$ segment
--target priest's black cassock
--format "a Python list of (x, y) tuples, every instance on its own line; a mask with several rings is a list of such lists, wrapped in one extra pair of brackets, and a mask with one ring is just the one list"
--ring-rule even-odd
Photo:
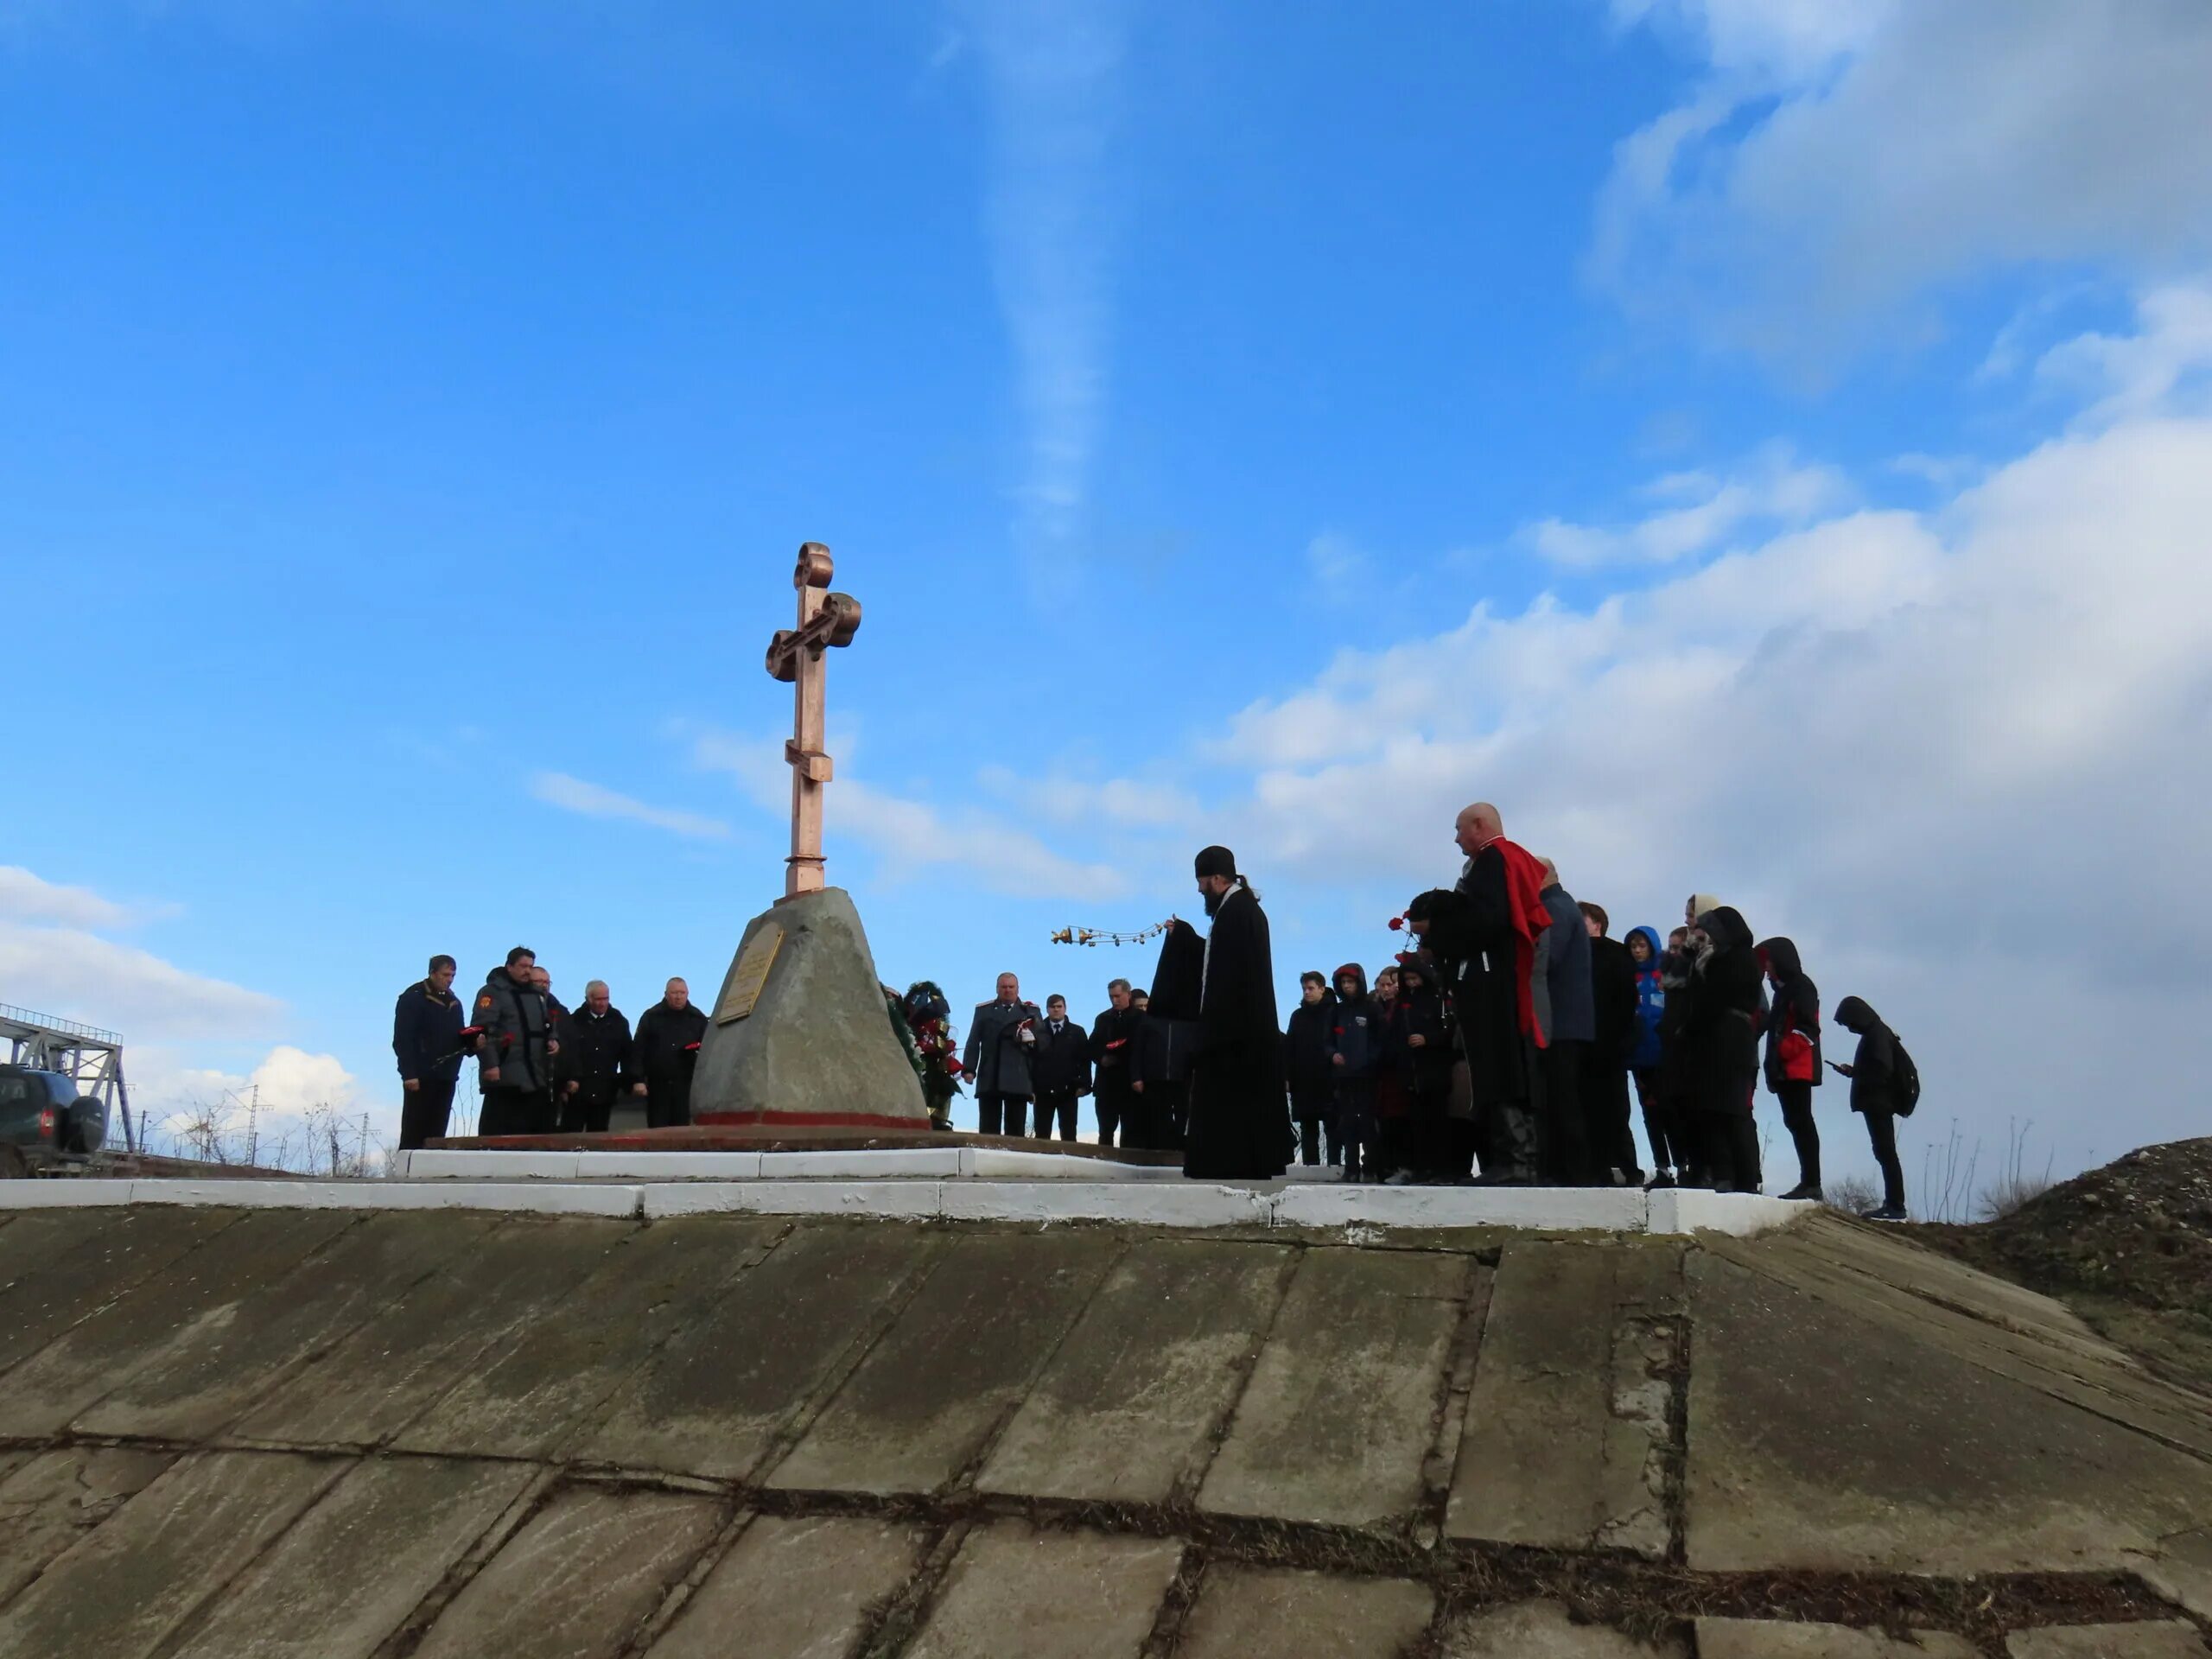
[(1212, 921), (1205, 953), (1199, 1012), (1199, 1033), (1192, 1081), (1184, 1173), (1198, 1179), (1269, 1179), (1283, 1173), (1294, 1135), (1287, 1106), (1268, 925), (1256, 898), (1241, 880), (1225, 894)]

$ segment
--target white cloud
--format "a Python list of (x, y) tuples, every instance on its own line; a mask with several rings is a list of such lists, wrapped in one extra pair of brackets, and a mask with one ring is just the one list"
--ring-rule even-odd
[(1019, 499), (1018, 535), (1033, 577), (1056, 580), (1083, 523), (1105, 398), (1111, 295), (1109, 264), (1117, 213), (1109, 147), (1118, 114), (1128, 0), (1076, 0), (1046, 7), (1015, 0), (960, 0), (957, 9), (984, 67), (991, 130), (991, 174), (986, 215), (996, 284), (1014, 346), (1027, 455)]
[(228, 982), (189, 973), (149, 952), (72, 927), (44, 927), (0, 920), (0, 999), (139, 1038), (234, 1038), (269, 1030), (277, 1020), (283, 1007), (276, 999)]
[(1646, 494), (1682, 505), (1665, 507), (1626, 527), (1598, 527), (1547, 518), (1528, 527), (1523, 537), (1541, 556), (1561, 566), (1579, 569), (1619, 563), (1670, 563), (1711, 549), (1747, 526), (1801, 524), (1834, 509), (1852, 495), (1846, 480), (1831, 467), (1797, 464), (1785, 446), (1770, 446), (1753, 460), (1740, 476), (1722, 480), (1700, 473), (1676, 473), (1647, 486)]
[(1077, 779), (1057, 772), (1036, 779), (1024, 777), (1001, 765), (982, 767), (977, 780), (994, 795), (1061, 824), (1159, 829), (1186, 825), (1198, 815), (1198, 804), (1187, 792), (1171, 785), (1121, 777), (1098, 780)]
[(2212, 289), (2177, 284), (2151, 292), (2139, 302), (2139, 332), (2121, 338), (2091, 333), (2052, 348), (2037, 361), (2037, 378), (2091, 401), (2082, 419), (2087, 424), (2101, 424), (2170, 406), (2183, 399), (2204, 407), (2208, 373), (2212, 373)]
[(1367, 555), (1351, 538), (1332, 531), (1325, 531), (1312, 537), (1306, 550), (1306, 562), (1310, 575), (1329, 597), (1339, 597), (1370, 582), (1372, 567)]
[(133, 918), (131, 911), (86, 888), (49, 883), (24, 868), (0, 865), (0, 919), (33, 923), (48, 923), (81, 928), (118, 927), (128, 925)]
[(1688, 101), (1621, 143), (1598, 211), (1591, 273), (1627, 303), (1668, 303), (1706, 316), (1728, 335), (1777, 354), (1817, 355), (1921, 292), (1998, 264), (2082, 262), (2117, 268), (2133, 281), (2184, 269), (2212, 249), (2212, 188), (2202, 163), (2209, 133), (2203, 89), (2212, 83), (2212, 10), (2199, 0), (2139, 0), (2113, 7), (2059, 0), (1967, 0), (1855, 7), (1798, 0), (1620, 0), (1616, 15), (1686, 30), (1708, 73)]
[(529, 792), (538, 801), (582, 816), (639, 823), (683, 836), (697, 839), (724, 839), (731, 833), (727, 823), (684, 810), (656, 807), (562, 772), (540, 772), (531, 778)]
[(2203, 1087), (2185, 1047), (2152, 1054), (2128, 1030), (2189, 1028), (2212, 967), (2212, 893), (2201, 880), (2201, 829), (2212, 792), (2212, 569), (2202, 551), (2212, 516), (2212, 418), (2144, 366), (2196, 312), (2172, 295), (2146, 298), (2139, 336), (2079, 349), (2141, 394), (1960, 489), (1932, 512), (1849, 511), (1582, 609), (1543, 599), (1516, 615), (1480, 608), (1446, 633), (1338, 658), (1311, 683), (1243, 710), (1223, 753), (1249, 772), (1249, 790), (1224, 827), (1249, 868), (1330, 887), (1351, 870), (1415, 888), (1451, 876), (1450, 819), (1468, 799), (1497, 800), (1516, 837), (1558, 859), (1570, 885), (1630, 921), (1663, 918), (1692, 888), (1724, 893), (1764, 932), (1788, 931), (1806, 944), (1829, 998), (1860, 991), (1896, 1020), (1955, 1109), (1995, 1144), (2008, 1115), (2037, 1117), (2075, 1158), (2088, 1147), (2080, 1103), (2054, 1079), (2084, 1077), (2091, 1054), (2123, 1069), (2125, 1082), (2095, 1095), (2103, 1152), (2192, 1129)]

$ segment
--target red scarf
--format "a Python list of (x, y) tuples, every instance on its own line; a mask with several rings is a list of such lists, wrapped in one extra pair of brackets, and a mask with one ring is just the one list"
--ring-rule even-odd
[(1547, 876), (1541, 863), (1521, 846), (1500, 836), (1484, 849), (1498, 851), (1504, 863), (1508, 911), (1515, 935), (1515, 982), (1519, 1027), (1539, 1048), (1548, 1047), (1548, 1040), (1535, 1017), (1533, 995), (1533, 974), (1536, 938), (1552, 922), (1542, 896)]

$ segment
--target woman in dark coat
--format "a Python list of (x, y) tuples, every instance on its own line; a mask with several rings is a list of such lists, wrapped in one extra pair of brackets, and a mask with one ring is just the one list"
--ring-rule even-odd
[(1702, 935), (1706, 944), (1692, 976), (1693, 998), (1686, 1033), (1694, 1058), (1697, 1108), (1712, 1185), (1716, 1191), (1757, 1193), (1761, 1188), (1760, 1155), (1752, 1105), (1759, 1071), (1762, 995), (1761, 977), (1752, 932), (1737, 910), (1723, 906), (1700, 916), (1692, 944)]
[(1192, 1061), (1198, 1044), (1198, 1020), (1205, 952), (1205, 941), (1187, 922), (1173, 920), (1163, 943), (1146, 1010), (1135, 1033), (1131, 1061), (1131, 1096), (1126, 1109), (1122, 1145), (1130, 1149), (1172, 1151), (1182, 1147)]
[(1818, 1201), (1822, 1196), (1820, 1141), (1812, 1107), (1812, 1090), (1821, 1084), (1820, 1007), (1817, 988), (1803, 970), (1797, 948), (1788, 938), (1775, 938), (1758, 945), (1759, 962), (1774, 991), (1767, 1027), (1763, 1068), (1767, 1086), (1777, 1096), (1796, 1151), (1802, 1177), (1797, 1186), (1783, 1195), (1787, 1199)]
[(1302, 1163), (1311, 1167), (1320, 1164), (1325, 1132), (1327, 1164), (1338, 1166), (1341, 1155), (1334, 1134), (1333, 1083), (1328, 1043), (1337, 1001), (1324, 974), (1311, 969), (1301, 975), (1302, 1001), (1291, 1014), (1284, 1040), (1285, 1068), (1293, 1113), (1300, 1131)]
[(1710, 1185), (1700, 1114), (1697, 1109), (1698, 1078), (1690, 1033), (1699, 987), (1688, 927), (1674, 929), (1661, 963), (1662, 1005), (1656, 1027), (1661, 1046), (1658, 1088), (1670, 1151), (1681, 1185), (1695, 1187)]
[(1847, 995), (1835, 1008), (1836, 1023), (1859, 1037), (1853, 1062), (1832, 1067), (1852, 1082), (1851, 1109), (1862, 1116), (1884, 1179), (1885, 1199), (1880, 1208), (1866, 1213), (1866, 1218), (1886, 1221), (1906, 1220), (1904, 1177), (1896, 1144), (1895, 1123), (1897, 1104), (1897, 1046), (1894, 1033), (1863, 999)]

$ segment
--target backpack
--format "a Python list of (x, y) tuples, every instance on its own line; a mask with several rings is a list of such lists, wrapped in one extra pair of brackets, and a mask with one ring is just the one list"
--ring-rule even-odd
[(1894, 1066), (1892, 1078), (1894, 1096), (1893, 1110), (1897, 1116), (1910, 1117), (1916, 1109), (1921, 1092), (1921, 1082), (1916, 1064), (1902, 1042), (1892, 1031), (1891, 1037), (1894, 1056)]

